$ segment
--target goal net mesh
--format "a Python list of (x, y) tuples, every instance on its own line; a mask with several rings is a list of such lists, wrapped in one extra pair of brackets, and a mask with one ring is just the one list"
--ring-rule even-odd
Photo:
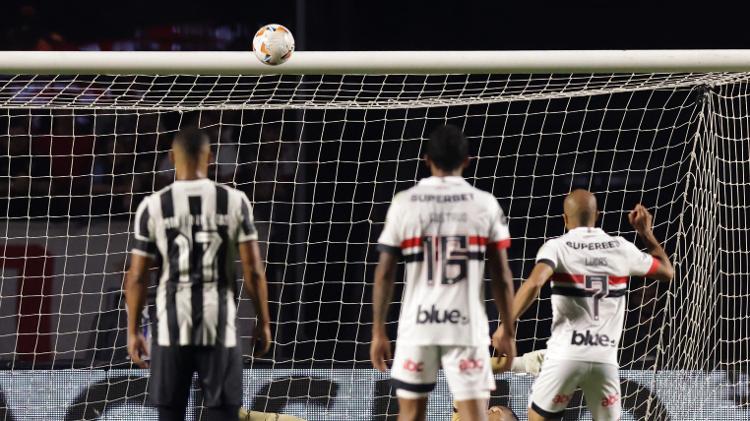
[[(637, 240), (626, 213), (639, 202), (654, 213), (655, 231), (676, 266), (675, 280), (667, 285), (632, 277), (620, 354), (624, 419), (647, 420), (726, 419), (747, 413), (750, 322), (750, 253), (747, 198), (750, 194), (750, 119), (748, 74), (598, 74), (262, 76), (34, 75), (0, 76), (0, 414), (1, 420), (156, 419), (146, 397), (147, 371), (132, 369), (127, 358), (122, 280), (127, 266), (134, 210), (144, 196), (172, 182), (174, 174), (167, 154), (172, 137), (182, 128), (196, 126), (209, 132), (216, 160), (209, 177), (244, 191), (253, 203), (269, 283), (274, 345), (267, 357), (246, 360), (244, 402), (247, 409), (294, 414), (308, 420), (392, 419), (398, 408), (386, 375), (371, 370), (368, 359), (372, 317), (370, 302), (377, 241), (392, 196), (428, 174), (421, 160), (421, 147), (432, 128), (448, 122), (462, 128), (470, 140), (471, 164), (464, 174), (472, 185), (494, 194), (508, 215), (512, 240), (509, 256), (517, 287), (531, 270), (537, 250), (545, 240), (563, 234), (562, 199), (573, 188), (587, 188), (596, 194), (601, 211), (599, 226), (611, 233)], [(548, 288), (518, 324), (518, 353), (544, 348), (550, 333), (551, 313)], [(501, 373), (491, 403), (511, 406), (523, 419), (532, 378)], [(243, 354), (249, 355), (254, 315), (247, 297), (239, 294), (239, 325)], [(429, 419), (444, 420), (451, 415), (450, 396), (442, 375), (429, 406)], [(591, 419), (579, 393), (574, 396), (564, 419)], [(402, 283), (398, 284), (387, 325), (394, 340)], [(202, 419), (201, 395), (197, 387), (191, 395), (188, 420)], [(493, 325), (498, 317), (491, 302), (486, 303)]]

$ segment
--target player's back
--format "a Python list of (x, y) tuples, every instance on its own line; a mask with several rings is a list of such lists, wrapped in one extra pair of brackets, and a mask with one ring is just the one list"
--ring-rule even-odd
[(541, 248), (537, 256), (537, 262), (548, 263), (555, 271), (551, 278), (553, 319), (552, 336), (548, 342), (548, 358), (555, 358), (617, 364), (617, 350), (623, 326), (628, 281), (631, 275), (644, 275), (652, 269), (654, 260), (650, 255), (640, 252), (634, 244), (621, 237), (611, 236), (599, 228), (578, 227), (558, 238), (550, 240)]
[(399, 323), (398, 342), (415, 345), (459, 345), (476, 346), (489, 344), (488, 324), (484, 301), (484, 263), (486, 247), (507, 247), (510, 241), (506, 221), (494, 196), (473, 187), (461, 177), (430, 177), (422, 180), (414, 187), (398, 194), (394, 199), (387, 218), (386, 228), (379, 243), (399, 249), (406, 264), (406, 281)]
[(159, 345), (212, 345), (219, 343), (232, 347), (236, 343), (235, 314), (235, 263), (238, 243), (257, 238), (252, 218), (252, 210), (244, 193), (204, 178), (188, 181), (178, 181), (144, 199), (136, 214), (136, 241), (150, 241), (152, 253), (162, 265), (156, 295), (156, 328), (154, 333)]

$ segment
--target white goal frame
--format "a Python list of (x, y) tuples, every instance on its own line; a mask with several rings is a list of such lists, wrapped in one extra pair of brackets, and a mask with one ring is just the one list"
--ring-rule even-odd
[[(408, 51), (301, 51), (279, 67), (262, 64), (252, 52), (0, 51), (0, 108), (5, 112), (6, 136), (43, 136), (41, 157), (49, 162), (49, 172), (39, 178), (52, 178), (52, 156), (91, 156), (91, 167), (61, 178), (102, 176), (112, 188), (116, 176), (148, 175), (148, 182), (121, 195), (151, 193), (157, 175), (167, 175), (157, 140), (189, 125), (218, 130), (215, 143), (232, 156), (221, 165), (238, 167), (249, 136), (268, 134), (269, 157), (261, 154), (261, 140), (250, 150), (247, 161), (274, 165), (271, 180), (259, 176), (258, 166), (239, 178), (233, 169), (232, 182), (288, 184), (288, 196), (272, 194), (255, 202), (270, 208), (257, 220), (268, 255), (271, 244), (287, 246), (286, 255), (306, 253), (276, 278), (278, 312), (271, 310), (277, 345), (268, 361), (253, 362), (243, 375), (256, 379), (321, 376), (344, 386), (335, 403), (355, 396), (353, 385), (372, 387), (373, 394), (339, 409), (350, 415), (367, 405), (373, 415), (391, 415), (393, 399), (386, 378), (362, 362), (368, 334), (359, 334), (369, 323), (364, 292), (338, 292), (335, 297), (303, 279), (322, 264), (321, 285), (340, 264), (352, 266), (353, 286), (365, 291), (373, 237), (352, 235), (356, 223), (382, 225), (385, 214), (378, 183), (395, 188), (416, 180), (420, 149), (427, 127), (436, 122), (464, 121), (467, 136), (477, 140), (477, 159), (486, 158), (473, 176), (479, 188), (513, 176), (510, 198), (528, 207), (527, 224), (540, 216), (551, 220), (550, 205), (561, 177), (572, 187), (580, 174), (593, 186), (595, 172), (608, 173), (605, 190), (616, 219), (633, 193), (656, 185), (659, 224), (680, 280), (657, 302), (655, 285), (641, 285), (638, 307), (625, 313), (639, 318), (632, 325), (631, 357), (623, 388), (628, 407), (658, 418), (670, 414), (676, 419), (699, 408), (745, 411), (738, 402), (750, 402), (750, 348), (746, 344), (750, 327), (743, 313), (728, 323), (721, 317), (745, 306), (750, 287), (740, 286), (748, 260), (747, 242), (724, 234), (736, 228), (744, 240), (750, 237), (745, 218), (737, 217), (750, 194), (750, 142), (750, 49), (694, 50)], [(90, 374), (74, 365), (80, 358), (90, 370), (108, 369), (104, 383), (136, 400), (147, 394), (138, 384), (120, 376), (122, 344), (99, 332), (118, 336), (122, 326), (84, 328), (107, 305), (119, 316), (121, 309), (102, 302), (110, 290), (87, 290), (76, 272), (67, 285), (79, 289), (77, 311), (63, 313), (63, 283), (51, 294), (60, 300), (60, 308), (38, 314), (73, 317), (44, 333), (55, 340), (53, 362), (68, 368), (65, 356), (73, 354), (71, 381), (91, 385)], [(96, 273), (119, 292), (120, 275), (127, 258), (111, 272), (109, 254), (126, 254), (133, 223), (123, 218), (96, 235), (97, 217), (132, 216), (132, 210), (112, 210), (115, 191), (95, 195), (111, 199), (106, 210), (94, 210), (94, 189), (89, 187), (87, 211), (71, 212), (73, 198), (87, 195), (71, 189), (54, 197), (69, 199), (67, 215), (51, 212), (53, 195), (29, 189), (23, 196), (26, 215), (7, 211), (7, 219), (17, 218), (17, 231), (5, 237), (28, 242), (32, 199), (47, 200), (48, 219), (67, 216), (67, 226), (44, 225), (46, 242), (51, 237), (66, 242), (51, 253), (55, 257), (89, 257), (89, 234), (109, 242), (122, 241), (123, 249), (106, 247)], [(344, 157), (358, 153), (353, 184), (365, 180), (363, 201), (354, 188), (348, 216), (327, 216), (329, 224), (350, 223), (346, 239), (294, 229), (294, 225), (318, 224), (316, 192), (333, 185), (330, 203), (338, 201), (339, 170), (351, 167)], [(4, 389), (24, 408), (34, 408), (33, 397), (13, 375), (15, 370), (31, 378), (69, 372), (14, 366), (0, 372), (0, 399)], [(347, 247), (342, 259), (307, 258), (313, 236), (335, 246), (354, 244), (365, 252), (352, 258)], [(518, 276), (527, 271), (534, 245), (554, 232), (544, 224), (544, 236), (524, 233)], [(93, 149), (99, 137), (125, 136), (125, 151)], [(504, 171), (500, 163), (503, 157), (535, 167), (527, 174)], [(550, 318), (539, 312), (525, 321), (534, 324), (534, 335), (521, 345), (538, 350), (537, 324)], [(72, 121), (80, 115), (92, 121), (81, 134), (51, 121)], [(280, 317), (289, 292), (295, 294), (296, 317)], [(155, 145), (138, 149), (126, 136), (150, 135)], [(337, 320), (322, 319), (323, 304), (339, 305)], [(125, 171), (114, 168), (115, 154), (134, 158)], [(95, 173), (93, 156), (113, 155), (103, 168)], [(80, 305), (87, 294), (99, 296), (99, 309)], [(273, 213), (296, 206), (304, 210), (281, 220)], [(547, 202), (547, 215), (531, 212), (534, 199)], [(355, 217), (354, 202), (370, 204), (369, 214)], [(78, 231), (70, 231), (73, 219), (82, 216), (90, 221)], [(335, 338), (319, 334), (326, 323), (337, 325)], [(529, 190), (515, 193), (516, 179), (531, 180)], [(117, 398), (94, 396), (102, 410)], [(305, 363), (309, 369), (296, 366), (298, 343)], [(53, 151), (51, 139), (55, 136), (68, 142)], [(104, 342), (115, 344), (98, 358), (96, 352)], [(610, 189), (610, 178), (620, 170), (620, 184)], [(333, 404), (318, 414), (316, 407), (304, 413), (328, 416)], [(519, 395), (510, 405), (523, 408), (527, 400)], [(318, 175), (318, 170), (332, 161), (336, 169)], [(140, 152), (149, 161), (146, 167), (135, 165)], [(84, 139), (79, 153), (71, 146), (76, 137)], [(286, 266), (288, 259), (276, 257), (265, 261)], [(57, 401), (44, 404), (50, 412), (59, 410)], [(241, 321), (255, 318), (249, 311), (237, 315)], [(343, 312), (358, 305), (357, 319)], [(447, 411), (450, 400), (439, 400), (437, 407)], [(374, 178), (358, 177), (375, 166)], [(72, 237), (87, 238), (80, 245), (67, 242)], [(673, 336), (687, 339), (663, 347)], [(518, 377), (518, 388), (530, 383), (530, 379)], [(270, 226), (284, 226), (276, 238)], [(731, 252), (743, 253), (737, 259), (724, 257)], [(295, 165), (285, 179), (278, 174)], [(726, 275), (722, 263), (737, 273)], [(694, 323), (705, 315), (711, 323)], [(724, 288), (711, 289), (727, 278)], [(240, 337), (249, 345), (250, 333)], [(245, 395), (262, 396), (255, 389)], [(97, 409), (87, 401), (79, 405)]]
[(693, 49), (689, 50), (579, 50), (529, 51), (349, 51), (333, 52), (311, 51), (295, 52), (290, 61), (278, 66), (270, 66), (260, 63), (251, 52), (132, 52), (70, 51), (60, 52), (10, 51), (0, 52), (0, 74), (179, 74), (202, 75), (323, 74), (428, 74), (432, 73), (491, 74), (526, 73), (641, 73), (664, 72), (750, 72), (750, 49), (731, 49), (721, 50)]

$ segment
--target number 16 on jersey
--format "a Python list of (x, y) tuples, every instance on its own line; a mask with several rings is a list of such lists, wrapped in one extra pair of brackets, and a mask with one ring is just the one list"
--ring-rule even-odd
[(422, 242), (424, 253), (423, 259), (427, 269), (427, 282), (430, 286), (434, 285), (436, 277), (439, 277), (442, 285), (451, 285), (465, 280), (467, 276), (469, 253), (467, 246), (469, 237), (465, 236), (450, 235), (452, 236), (422, 236)]

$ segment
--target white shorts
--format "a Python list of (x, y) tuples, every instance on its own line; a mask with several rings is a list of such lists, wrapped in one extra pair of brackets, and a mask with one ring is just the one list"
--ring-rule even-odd
[(489, 350), (486, 346), (477, 347), (457, 346), (421, 346), (401, 345), (397, 344), (391, 374), (393, 385), (399, 398), (414, 399), (427, 396), (434, 388), (436, 383), (439, 369), (442, 365), (449, 389), (457, 401), (477, 399), (489, 399), (491, 390), (495, 390), (495, 381), (492, 371)]
[(569, 360), (546, 359), (544, 362), (539, 376), (533, 384), (532, 389), (530, 406), (534, 411), (548, 419), (560, 419), (578, 386), (582, 390), (588, 407), (595, 421), (615, 421), (621, 418), (620, 382), (617, 365)]

